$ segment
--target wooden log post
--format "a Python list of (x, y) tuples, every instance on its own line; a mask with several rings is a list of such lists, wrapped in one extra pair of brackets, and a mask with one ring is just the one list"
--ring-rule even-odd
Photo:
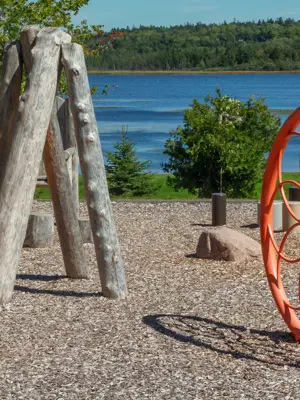
[(54, 110), (51, 119), (50, 125), (47, 133), (47, 137), (43, 155), (44, 162), (48, 179), (58, 232), (65, 265), (66, 273), (68, 277), (77, 279), (82, 278), (88, 278), (88, 273), (85, 260), (83, 242), (80, 228), (74, 203), (72, 197), (72, 188), (64, 152), (62, 144), (58, 121)]
[(84, 54), (81, 45), (74, 44), (62, 45), (62, 61), (66, 71), (68, 84), (71, 108), (73, 115), (81, 168), (83, 176), (89, 214), (94, 241), (98, 267), (104, 296), (114, 299), (126, 298), (127, 292), (124, 268), (117, 236), (116, 227), (113, 218), (112, 208), (109, 196), (105, 170), (100, 141), (90, 91), (88, 77), (84, 58)]
[(80, 213), (79, 204), (79, 183), (78, 174), (79, 160), (77, 143), (75, 133), (74, 122), (72, 112), (71, 112), (69, 99), (67, 98), (65, 101), (64, 106), (66, 129), (65, 142), (64, 149), (73, 148), (75, 149), (74, 153), (72, 157), (72, 185), (73, 197), (76, 209), (77, 215), (78, 217)]
[(80, 216), (79, 219), (79, 224), (83, 241), (85, 243), (93, 243), (93, 237), (91, 229), (91, 224), (89, 218), (87, 217)]
[(31, 213), (29, 217), (26, 233), (25, 239), (22, 247), (39, 248), (51, 247), (53, 243), (54, 229), (54, 219), (52, 214), (38, 213)]
[[(64, 151), (65, 160), (67, 165), (67, 167), (68, 173), (71, 185), (72, 188), (73, 182), (73, 173), (72, 169), (73, 165), (72, 163), (73, 159), (74, 156), (76, 151), (75, 148), (70, 148)], [(74, 199), (73, 200), (74, 202)], [(74, 205), (75, 207), (75, 204)]]
[(72, 153), (72, 160), (69, 162), (72, 163), (72, 174), (71, 178), (73, 195), (73, 199), (75, 204), (77, 214), (79, 217), (79, 191), (78, 172), (79, 162), (77, 145), (74, 128), (74, 123), (72, 114), (70, 109), (69, 98), (63, 99), (57, 96), (56, 100), (57, 106), (57, 113), (62, 136), (64, 151), (73, 148), (75, 153)]
[[(88, 278), (88, 273), (85, 260), (85, 255), (81, 233), (76, 211), (72, 196), (72, 190), (66, 158), (64, 153), (60, 128), (58, 121), (57, 113), (59, 105), (57, 97), (54, 102), (43, 155), (43, 159), (51, 195), (57, 228), (59, 236), (64, 262), (67, 277), (77, 279), (84, 278)], [(32, 57), (30, 57), (31, 49), (35, 39), (34, 35), (30, 35), (30, 41), (26, 35), (26, 40), (21, 39), (22, 48), (22, 52), (24, 56), (25, 68), (28, 74), (32, 68)]]
[[(32, 204), (39, 166), (41, 160), (52, 109), (57, 85), (57, 77), (60, 53), (60, 46), (62, 42), (67, 43), (71, 41), (71, 37), (63, 31), (53, 28), (44, 28), (38, 33), (31, 52), (33, 66), (29, 74), (25, 90), (19, 105), (18, 114), (10, 151), (7, 161), (0, 193), (0, 255), (0, 305), (5, 305), (11, 300), (17, 269), (26, 232), (27, 224)], [(22, 32), (23, 36), (29, 34), (31, 27)]]
[(0, 188), (1, 186), (1, 182), (4, 174), (4, 170), (9, 152), (18, 109), (22, 74), (22, 66), (20, 58), (20, 44), (18, 41), (14, 42), (10, 41), (5, 44), (2, 74), (0, 89)]
[[(70, 116), (68, 99), (64, 99), (58, 96), (56, 96), (55, 102), (57, 110), (57, 115), (63, 146), (65, 153), (67, 165), (71, 182), (73, 194), (73, 198), (75, 205), (76, 213), (79, 214), (79, 203), (78, 180), (78, 169), (79, 163), (77, 147), (73, 124), (69, 120)], [(39, 180), (41, 181), (44, 176), (46, 177), (46, 172), (43, 159), (40, 165), (37, 187), (41, 186), (40, 185)], [(69, 140), (71, 136), (75, 136), (73, 140)], [(26, 43), (27, 46), (30, 46), (30, 43)], [(70, 136), (70, 129), (73, 132)], [(30, 39), (34, 40), (34, 36)], [(73, 186), (76, 185), (76, 188)], [(76, 164), (74, 167), (74, 163)]]

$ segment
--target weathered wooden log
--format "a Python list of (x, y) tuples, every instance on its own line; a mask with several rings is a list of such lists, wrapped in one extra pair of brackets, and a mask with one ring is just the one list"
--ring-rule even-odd
[(90, 91), (88, 77), (86, 69), (83, 51), (81, 45), (74, 44), (62, 45), (62, 61), (66, 71), (69, 91), (71, 108), (73, 116), (78, 147), (81, 168), (84, 180), (85, 189), (98, 266), (104, 296), (119, 299), (124, 298), (127, 294), (123, 260), (122, 259), (115, 226), (106, 178), (105, 169), (97, 126)]
[(84, 243), (93, 243), (93, 238), (90, 221), (88, 217), (82, 217), (82, 216), (78, 218), (80, 229), (83, 242)]
[(38, 213), (31, 213), (29, 217), (26, 233), (25, 239), (22, 247), (38, 248), (51, 247), (53, 243), (54, 229), (54, 219), (52, 214)]
[(75, 153), (75, 148), (69, 148), (65, 150), (64, 151), (65, 160), (68, 161)]
[[(10, 151), (7, 161), (0, 193), (0, 230), (1, 234), (0, 247), (0, 305), (4, 305), (10, 301), (12, 296), (15, 278), (26, 231), (27, 224), (32, 204), (39, 166), (41, 160), (52, 109), (57, 85), (57, 75), (60, 53), (60, 44), (70, 42), (72, 37), (60, 30), (53, 28), (44, 28), (38, 34), (31, 53), (33, 60), (33, 66), (28, 78), (25, 90), (20, 102), (16, 124)], [(28, 28), (22, 32), (21, 37), (27, 36), (32, 28)]]
[[(56, 98), (53, 106), (49, 128), (47, 134), (43, 155), (43, 159), (51, 195), (58, 233), (63, 256), (66, 274), (70, 278), (78, 279), (83, 278), (88, 278), (88, 273), (85, 261), (83, 243), (76, 211), (72, 196), (72, 190), (68, 167), (66, 161), (66, 155), (63, 150), (62, 137), (58, 120), (57, 111), (61, 99)], [(22, 51), (25, 56), (25, 66), (28, 73), (32, 68), (32, 60), (28, 53), (30, 53), (32, 44), (35, 40), (34, 36), (31, 37), (32, 43), (29, 41), (22, 41)], [(71, 156), (72, 150), (68, 150), (67, 157)]]
[[(22, 57), (24, 62), (25, 70), (27, 74), (28, 75), (32, 68), (31, 67), (33, 63), (34, 59), (33, 53), (31, 51), (34, 46), (35, 46), (35, 42), (36, 38), (40, 31), (39, 27), (32, 25), (30, 26), (25, 27), (25, 28), (21, 33), (21, 37)], [(30, 49), (30, 51), (27, 50)]]
[(44, 162), (47, 174), (55, 216), (57, 228), (60, 240), (67, 277), (76, 279), (83, 278), (88, 278), (88, 274), (84, 254), (83, 242), (74, 203), (72, 197), (72, 190), (71, 183), (63, 149), (60, 131), (58, 121), (56, 117), (56, 109), (52, 114), (50, 125), (47, 133), (47, 137), (43, 155)]
[[(65, 150), (64, 151), (65, 160), (67, 165), (71, 185), (73, 188), (73, 157), (76, 156), (78, 157), (76, 153), (76, 149), (72, 147)], [(37, 182), (37, 187), (39, 187), (39, 181), (47, 182), (46, 169), (45, 170), (44, 160), (42, 160), (39, 168), (39, 172)], [(76, 211), (77, 213), (78, 203), (78, 196), (75, 196), (74, 202), (75, 202)], [(60, 127), (64, 125), (63, 124), (59, 124), (59, 128), (62, 128)], [(61, 134), (61, 137), (60, 141), (62, 141), (63, 136)], [(47, 185), (43, 185), (46, 186), (47, 188)]]
[(57, 116), (61, 134), (62, 141), (64, 150), (68, 147), (65, 145), (66, 139), (67, 134), (68, 136), (67, 127), (68, 121), (66, 121), (65, 113), (66, 101), (64, 98), (57, 96), (56, 95), (55, 104), (56, 102)]
[(72, 160), (69, 160), (68, 166), (71, 178), (72, 187), (73, 195), (73, 202), (74, 200), (77, 215), (79, 215), (79, 195), (78, 172), (79, 160), (78, 155), (77, 144), (74, 129), (74, 124), (72, 114), (69, 105), (69, 100), (56, 97), (57, 115), (61, 132), (61, 135), (63, 143), (63, 147), (65, 151), (69, 151), (71, 147), (74, 151), (72, 154)]
[(0, 188), (1, 186), (1, 182), (3, 178), (6, 162), (10, 149), (11, 142), (16, 119), (19, 101), (22, 73), (22, 66), (20, 58), (20, 44), (18, 41), (14, 42), (10, 41), (5, 44), (2, 74), (0, 89)]
[[(70, 148), (64, 151), (65, 160), (67, 165), (67, 166), (69, 178), (70, 180), (71, 186), (72, 188), (73, 182), (73, 165), (72, 161), (76, 151), (75, 148)], [(73, 198), (74, 205), (76, 208), (76, 213), (77, 215), (77, 207), (76, 207), (77, 203), (76, 198), (75, 199)]]
[(76, 208), (77, 215), (79, 216), (80, 211), (79, 210), (79, 188), (78, 173), (79, 161), (77, 143), (75, 133), (73, 116), (70, 107), (70, 103), (68, 97), (65, 101), (64, 109), (65, 113), (66, 132), (65, 137), (65, 142), (64, 149), (73, 148), (75, 149), (72, 159), (72, 184), (73, 198)]

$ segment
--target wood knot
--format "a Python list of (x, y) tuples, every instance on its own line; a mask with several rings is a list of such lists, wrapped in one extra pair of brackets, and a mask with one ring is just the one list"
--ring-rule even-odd
[(85, 107), (83, 103), (79, 103), (77, 106), (77, 109), (80, 111), (84, 111), (85, 109)]
[(72, 69), (73, 74), (76, 76), (78, 76), (80, 73), (80, 67), (76, 66), (75, 65)]
[(87, 135), (86, 138), (86, 142), (89, 143), (93, 143), (95, 142), (95, 138), (94, 134), (91, 134), (91, 133)]
[(91, 191), (89, 192), (93, 191), (94, 187), (95, 186), (93, 182), (90, 182), (87, 187), (88, 191)]
[(105, 246), (105, 251), (109, 253), (110, 252), (112, 251), (112, 247), (108, 245)]

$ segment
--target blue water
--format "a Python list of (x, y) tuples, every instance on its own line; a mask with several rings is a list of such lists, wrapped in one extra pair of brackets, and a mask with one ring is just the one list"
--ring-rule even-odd
[[(114, 150), (114, 143), (119, 140), (122, 125), (127, 125), (129, 137), (136, 143), (137, 154), (141, 160), (151, 160), (151, 172), (162, 172), (161, 165), (166, 159), (162, 152), (170, 131), (183, 123), (183, 110), (189, 107), (194, 97), (201, 101), (209, 94), (215, 95), (215, 90), (219, 85), (223, 93), (241, 100), (247, 100), (252, 95), (264, 97), (267, 105), (272, 109), (293, 109), (299, 106), (300, 80), (300, 75), (294, 74), (255, 74), (251, 75), (89, 75), (90, 85), (97, 85), (99, 89), (93, 100), (99, 129), (102, 148), (104, 152)], [(300, 137), (295, 137), (289, 142), (283, 158), (283, 171), (299, 171)], [(102, 96), (102, 90), (106, 84), (118, 87), (110, 89), (108, 95)], [(282, 121), (286, 119), (287, 115), (281, 115)]]

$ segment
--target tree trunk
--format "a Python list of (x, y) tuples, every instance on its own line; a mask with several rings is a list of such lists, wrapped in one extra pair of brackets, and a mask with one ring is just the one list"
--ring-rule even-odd
[(62, 45), (62, 61), (66, 71), (70, 98), (70, 102), (73, 115), (81, 168), (83, 176), (91, 226), (93, 234), (98, 267), (104, 296), (111, 298), (119, 299), (123, 298), (127, 295), (124, 268), (117, 236), (108, 189), (103, 158), (97, 126), (90, 91), (88, 79), (82, 47), (77, 44), (72, 44), (68, 45)]
[[(0, 305), (4, 305), (10, 301), (12, 296), (14, 283), (32, 203), (38, 172), (50, 119), (50, 110), (52, 110), (57, 84), (57, 75), (60, 53), (60, 46), (61, 42), (69, 43), (72, 37), (58, 29), (52, 28), (44, 28), (38, 34), (31, 53), (33, 67), (29, 75), (24, 94), (21, 99), (10, 152), (8, 157), (0, 193), (0, 230), (1, 234), (0, 247)], [(33, 28), (27, 28), (22, 32), (23, 37), (29, 34)]]
[(87, 278), (88, 274), (84, 254), (83, 242), (77, 215), (72, 197), (72, 190), (71, 183), (63, 149), (60, 131), (58, 121), (56, 117), (56, 109), (52, 114), (50, 125), (48, 130), (46, 142), (43, 155), (44, 162), (48, 179), (58, 232), (67, 276), (70, 278)]
[(22, 70), (22, 66), (20, 58), (20, 42), (6, 42), (4, 50), (4, 55), (2, 76), (0, 90), (0, 189), (1, 187), (1, 182), (4, 175), (6, 162), (9, 152), (18, 109), (19, 99), (21, 86)]

